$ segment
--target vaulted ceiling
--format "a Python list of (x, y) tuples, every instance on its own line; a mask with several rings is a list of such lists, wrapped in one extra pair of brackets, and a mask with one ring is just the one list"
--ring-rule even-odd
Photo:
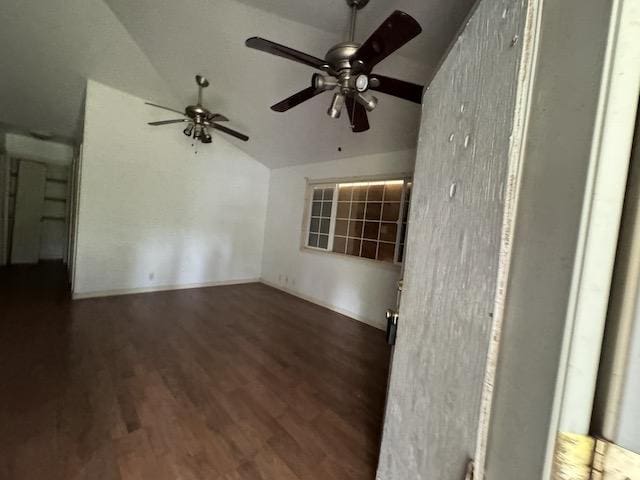
[[(381, 94), (378, 108), (370, 114), (371, 131), (353, 135), (345, 117), (335, 121), (326, 115), (331, 96), (328, 92), (283, 114), (270, 111), (270, 105), (309, 85), (312, 69), (244, 47), (244, 39), (258, 35), (322, 58), (330, 46), (344, 39), (348, 15), (344, 0), (63, 0), (23, 0), (19, 2), (4, 2), (0, 8), (0, 70), (0, 122), (69, 137), (77, 137), (86, 77), (92, 78), (132, 94), (179, 109), (195, 100), (194, 74), (201, 73), (212, 82), (205, 94), (205, 104), (231, 118), (230, 126), (251, 135), (250, 143), (235, 143), (256, 159), (272, 167), (410, 148), (416, 144), (420, 106)], [(423, 34), (379, 65), (378, 72), (418, 83), (427, 83), (474, 0), (373, 0), (360, 12), (357, 36), (362, 41), (395, 9), (405, 10), (423, 25)]]

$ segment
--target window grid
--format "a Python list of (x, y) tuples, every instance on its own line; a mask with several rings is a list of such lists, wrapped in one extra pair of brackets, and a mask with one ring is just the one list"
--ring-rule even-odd
[(412, 183), (410, 178), (393, 180), (315, 185), (311, 187), (305, 245), (308, 248), (398, 264), (403, 262), (408, 220), (408, 212)]
[(307, 232), (306, 247), (324, 250), (328, 250), (332, 248), (334, 208), (335, 185), (328, 186), (317, 186), (313, 188), (311, 197), (309, 221), (307, 228)]
[[(406, 223), (404, 219), (408, 197), (406, 190), (409, 179), (317, 185), (312, 186), (311, 194), (309, 219), (305, 245), (310, 248), (380, 261), (398, 264), (402, 261)], [(323, 208), (317, 204), (332, 201), (330, 218), (327, 207)]]

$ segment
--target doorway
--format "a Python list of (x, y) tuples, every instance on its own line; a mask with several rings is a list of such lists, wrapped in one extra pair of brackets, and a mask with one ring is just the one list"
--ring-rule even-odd
[(5, 160), (5, 170), (7, 179), (4, 185), (4, 214), (6, 218), (3, 223), (3, 263), (11, 265), (26, 264), (34, 264), (43, 261), (67, 263), (67, 245), (70, 199), (69, 179), (70, 175), (70, 165), (18, 157), (8, 156)]

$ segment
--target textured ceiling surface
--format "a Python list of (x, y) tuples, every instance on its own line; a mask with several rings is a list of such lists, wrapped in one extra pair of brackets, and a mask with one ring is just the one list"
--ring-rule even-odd
[[(323, 58), (328, 47), (344, 39), (348, 9), (342, 0), (135, 0), (23, 0), (19, 2), (3, 2), (0, 8), (0, 48), (3, 52), (0, 61), (0, 122), (69, 137), (78, 136), (86, 77), (139, 96), (180, 109), (195, 100), (196, 91), (193, 76), (198, 72), (208, 77), (212, 85), (205, 92), (205, 105), (230, 117), (230, 126), (246, 133), (252, 138), (247, 144), (231, 139), (236, 145), (269, 167), (276, 167), (415, 147), (420, 106), (379, 93), (379, 107), (370, 114), (371, 131), (353, 135), (345, 118), (334, 120), (325, 115), (332, 95), (328, 92), (283, 114), (270, 111), (270, 105), (309, 85), (312, 69), (244, 47), (244, 40), (255, 34)], [(377, 72), (420, 83), (427, 82), (471, 6), (471, 0), (374, 0), (359, 14), (358, 39), (363, 41), (394, 9), (402, 9), (416, 18), (423, 25), (424, 33), (378, 66)]]

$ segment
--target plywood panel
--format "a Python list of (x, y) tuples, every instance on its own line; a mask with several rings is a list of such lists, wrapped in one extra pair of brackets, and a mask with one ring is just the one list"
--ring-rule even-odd
[(18, 179), (15, 204), (15, 216), (13, 232), (11, 263), (37, 263), (39, 259), (40, 247), (40, 223), (44, 198), (46, 167), (42, 164), (29, 161), (21, 160), (19, 164)]
[(400, 311), (400, 326), (393, 364), (378, 476), (380, 480), (413, 479), (459, 480), (464, 478), (467, 461), (474, 456), (485, 368), (494, 311), (505, 202), (510, 162), (510, 141), (513, 129), (527, 2), (508, 0), (485, 0), (480, 3), (440, 69), (425, 96), (412, 202), (403, 299)]

